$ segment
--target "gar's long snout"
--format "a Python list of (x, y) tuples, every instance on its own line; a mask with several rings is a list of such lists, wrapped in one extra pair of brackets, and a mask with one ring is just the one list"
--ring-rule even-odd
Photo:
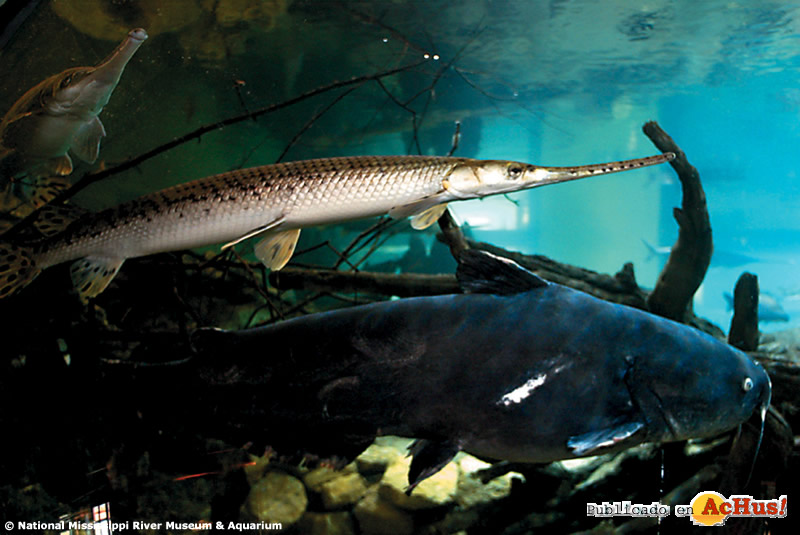
[(127, 64), (141, 45), (148, 37), (147, 32), (141, 28), (137, 28), (130, 31), (128, 35), (122, 42), (110, 55), (97, 65), (89, 76), (101, 83), (110, 84), (118, 82)]

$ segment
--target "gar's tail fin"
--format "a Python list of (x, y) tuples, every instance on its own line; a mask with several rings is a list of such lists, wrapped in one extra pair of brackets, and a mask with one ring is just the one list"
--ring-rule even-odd
[(29, 248), (6, 243), (0, 243), (0, 298), (4, 298), (9, 296), (27, 285), (38, 275), (41, 270), (36, 267), (32, 252)]

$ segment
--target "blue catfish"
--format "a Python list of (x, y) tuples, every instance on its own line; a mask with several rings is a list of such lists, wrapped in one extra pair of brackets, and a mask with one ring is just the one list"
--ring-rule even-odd
[(460, 449), (483, 458), (538, 463), (619, 451), (644, 442), (658, 443), (713, 436), (740, 425), (758, 408), (763, 416), (771, 396), (771, 383), (765, 370), (744, 353), (693, 328), (628, 307), (605, 302), (581, 292), (543, 280), (513, 262), (483, 252), (467, 251), (460, 259), (458, 277), (465, 294), (400, 299), (305, 316), (268, 326), (239, 331), (199, 330), (192, 339), (200, 361), (213, 364), (204, 372), (209, 382), (232, 387), (227, 398), (248, 407), (260, 406), (264, 421), (281, 416), (287, 424), (281, 434), (292, 434), (299, 424), (344, 429), (350, 441), (385, 433), (416, 437), (409, 475), (410, 488), (442, 468)]

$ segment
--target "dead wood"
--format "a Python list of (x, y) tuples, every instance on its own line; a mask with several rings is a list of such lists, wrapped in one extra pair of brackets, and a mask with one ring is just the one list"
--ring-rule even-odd
[(733, 302), (734, 313), (729, 330), (728, 343), (744, 351), (757, 351), (759, 338), (758, 323), (758, 310), (759, 288), (757, 275), (746, 272), (739, 277), (735, 287)]
[(397, 274), (373, 272), (340, 271), (329, 269), (287, 267), (280, 271), (271, 273), (269, 277), (270, 284), (281, 290), (298, 289), (320, 292), (386, 295), (405, 297), (454, 293), (460, 292), (455, 276), (448, 274)]
[(623, 304), (642, 309), (646, 308), (646, 294), (636, 283), (632, 265), (628, 263), (614, 276), (558, 262), (542, 255), (530, 255), (509, 251), (487, 243), (468, 240), (468, 245), (472, 248), (484, 250), (496, 255), (508, 258), (539, 275), (544, 279), (577, 289), (614, 303)]
[(693, 296), (703, 280), (711, 260), (712, 250), (712, 234), (705, 196), (697, 170), (689, 163), (685, 154), (666, 132), (654, 121), (644, 124), (643, 131), (661, 152), (673, 152), (677, 157), (670, 163), (676, 172), (681, 183), (683, 196), (682, 207), (673, 209), (673, 214), (679, 226), (678, 238), (647, 302), (648, 308), (653, 313), (682, 322), (689, 311)]

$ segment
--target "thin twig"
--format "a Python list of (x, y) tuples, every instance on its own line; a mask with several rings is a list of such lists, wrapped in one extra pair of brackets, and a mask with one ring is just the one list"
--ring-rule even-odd
[(281, 162), (291, 148), (297, 141), (313, 124), (338, 103), (342, 101), (345, 97), (361, 86), (360, 85), (349, 88), (334, 99), (326, 106), (316, 114), (293, 136), (277, 159), (276, 158), (276, 163)]

